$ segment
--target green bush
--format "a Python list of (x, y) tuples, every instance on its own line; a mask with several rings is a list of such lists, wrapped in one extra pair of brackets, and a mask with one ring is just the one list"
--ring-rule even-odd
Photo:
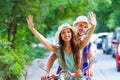
[(25, 55), (24, 54), (22, 51), (14, 49), (11, 48), (9, 43), (7, 42), (1, 42), (0, 45), (0, 78), (1, 76), (3, 80), (22, 80), (25, 78), (21, 75), (23, 72), (25, 63), (26, 63), (27, 56)]
[(45, 52), (49, 51), (45, 48), (41, 48), (37, 47), (33, 48), (34, 47), (30, 44), (21, 45), (19, 44), (13, 48), (10, 46), (13, 44), (3, 41), (5, 40), (1, 41), (0, 42), (0, 78), (2, 77), (3, 80), (24, 80), (23, 71), (24, 73), (24, 67), (26, 64), (30, 64), (33, 59), (43, 57), (45, 53)]

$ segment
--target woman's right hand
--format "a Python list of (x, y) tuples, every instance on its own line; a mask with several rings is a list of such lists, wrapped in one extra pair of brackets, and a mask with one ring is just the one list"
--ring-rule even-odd
[(41, 79), (39, 80), (48, 80), (48, 73), (44, 73), (41, 77)]
[(27, 22), (30, 29), (33, 29), (34, 28), (33, 17), (34, 16), (29, 15), (27, 19)]

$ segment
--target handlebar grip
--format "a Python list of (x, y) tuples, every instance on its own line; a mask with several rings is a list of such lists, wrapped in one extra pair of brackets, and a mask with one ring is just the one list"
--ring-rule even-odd
[(80, 77), (81, 76), (79, 72), (76, 72), (75, 75), (76, 77)]
[(58, 75), (52, 74), (50, 75), (52, 76), (48, 76), (48, 79), (54, 79), (58, 78)]
[(56, 77), (55, 73), (54, 75), (53, 73), (50, 77), (53, 79), (57, 78)]
[(81, 74), (78, 72), (74, 73), (71, 73), (71, 76), (76, 77), (86, 77), (86, 74)]

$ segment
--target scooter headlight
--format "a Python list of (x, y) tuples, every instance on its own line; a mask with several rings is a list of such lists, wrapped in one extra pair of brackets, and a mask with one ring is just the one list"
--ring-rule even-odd
[(70, 72), (66, 70), (62, 70), (59, 74), (59, 79), (62, 80), (70, 80), (70, 76), (71, 76)]

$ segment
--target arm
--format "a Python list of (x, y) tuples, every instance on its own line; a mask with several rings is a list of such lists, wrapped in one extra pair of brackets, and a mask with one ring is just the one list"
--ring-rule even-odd
[(48, 80), (48, 75), (52, 66), (53, 66), (53, 64), (56, 59), (57, 58), (56, 53), (52, 52), (54, 53), (51, 53), (49, 57), (46, 65), (45, 66), (45, 70), (48, 72), (43, 73), (41, 77), (41, 80)]
[(94, 15), (92, 11), (90, 14), (89, 12), (90, 20), (91, 21), (89, 21), (91, 25), (91, 27), (88, 32), (86, 36), (82, 42), (81, 40), (81, 42), (80, 45), (81, 43), (80, 49), (82, 49), (86, 46), (89, 41), (91, 36), (94, 31), (96, 24), (97, 24), (95, 14)]
[(43, 43), (43, 45), (51, 51), (55, 52), (56, 50), (55, 45), (49, 41), (45, 38), (44, 37), (44, 36), (37, 31), (34, 27), (33, 18), (30, 14), (27, 19), (27, 22), (30, 29), (34, 35), (38, 38), (41, 43)]
[[(87, 54), (87, 58), (89, 62), (88, 71), (87, 69), (86, 74), (88, 77), (92, 77), (93, 75), (96, 63), (96, 61), (94, 62), (91, 61), (91, 59), (95, 58), (95, 50), (94, 52), (93, 46), (90, 46), (90, 49), (88, 53)], [(96, 60), (97, 59), (95, 59), (95, 60)]]
[(90, 50), (87, 54), (88, 59), (89, 63), (88, 70), (87, 69), (86, 74), (88, 77), (92, 77), (94, 72), (94, 70), (96, 63), (92, 63), (90, 60), (90, 59), (93, 55), (93, 52), (91, 51)]
[(49, 73), (51, 68), (53, 65), (53, 64), (57, 57), (56, 53), (52, 52), (49, 57), (47, 62), (45, 66), (45, 68), (48, 72)]

